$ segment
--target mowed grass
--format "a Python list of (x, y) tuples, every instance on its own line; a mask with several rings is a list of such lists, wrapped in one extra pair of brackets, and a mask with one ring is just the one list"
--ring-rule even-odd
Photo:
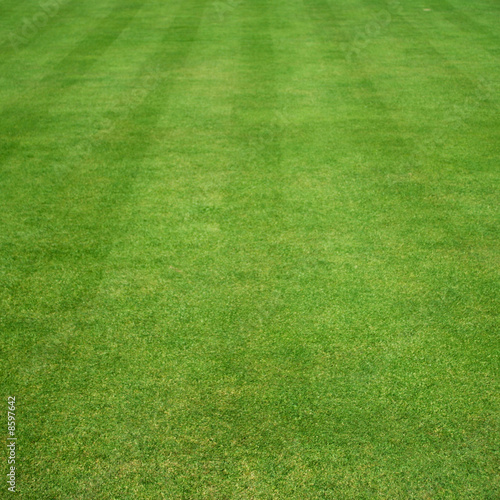
[[(0, 7), (0, 268), (1, 388), (5, 416), (8, 395), (17, 398), (17, 489), (22, 500), (87, 499), (499, 499), (499, 466), (498, 211), (500, 4), (495, 0), (241, 0), (214, 2), (202, 0), (60, 0), (45, 17), (38, 1), (3, 0)], [(1, 497), (8, 493), (4, 474)], [(2, 470), (8, 472), (5, 449)]]

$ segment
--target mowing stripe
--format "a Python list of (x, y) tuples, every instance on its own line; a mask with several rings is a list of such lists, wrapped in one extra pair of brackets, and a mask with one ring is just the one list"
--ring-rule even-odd
[[(71, 52), (55, 65), (54, 69), (39, 81), (31, 93), (21, 96), (18, 101), (11, 103), (0, 112), (0, 132), (6, 139), (1, 146), (4, 152), (0, 156), (0, 167), (22, 144), (22, 137), (36, 130), (42, 123), (54, 103), (74, 86), (81, 84), (81, 78), (90, 69), (131, 22), (146, 0), (139, 0), (130, 6), (124, 6), (120, 3), (116, 4), (109, 14), (92, 29), (83, 40), (81, 40)], [(31, 103), (31, 107), (26, 106), (27, 102)]]
[[(157, 53), (150, 58), (150, 64), (159, 67), (159, 74), (164, 73), (163, 79), (144, 97), (142, 102), (119, 118), (108, 135), (101, 138), (93, 150), (91, 158), (96, 170), (106, 169), (107, 182), (96, 193), (90, 209), (83, 220), (76, 214), (80, 224), (85, 224), (87, 219), (93, 230), (89, 231), (86, 238), (92, 242), (85, 250), (87, 265), (78, 262), (76, 281), (85, 277), (93, 276), (93, 284), (68, 297), (61, 303), (61, 308), (73, 311), (82, 310), (82, 319), (75, 315), (73, 324), (77, 329), (80, 325), (82, 333), (85, 329), (79, 321), (85, 322), (85, 312), (89, 307), (98, 290), (108, 256), (114, 245), (115, 240), (121, 237), (126, 228), (121, 217), (122, 208), (130, 198), (141, 174), (141, 161), (149, 147), (155, 142), (154, 131), (160, 119), (168, 110), (168, 92), (176, 83), (176, 71), (183, 67), (192, 48), (203, 16), (205, 2), (193, 0), (183, 4), (182, 9), (164, 35), (161, 46)], [(32, 373), (32, 364), (41, 365), (50, 356), (51, 346), (44, 347), (47, 341), (39, 339), (32, 347), (35, 353), (31, 359), (31, 363), (23, 364), (23, 372)], [(76, 166), (74, 175), (67, 180), (68, 191), (75, 195), (73, 191), (77, 185), (81, 170)], [(57, 342), (67, 342), (69, 335), (79, 335), (79, 333), (67, 328), (65, 341), (59, 336)], [(96, 216), (104, 206), (108, 212), (105, 219)], [(48, 259), (51, 255), (41, 252), (36, 259)], [(66, 217), (71, 225), (75, 221), (68, 214)], [(67, 195), (60, 193), (55, 196), (64, 199)], [(124, 157), (128, 160), (125, 166), (121, 161)], [(24, 382), (29, 384), (29, 378)]]
[[(349, 142), (354, 150), (361, 153), (360, 163), (368, 162), (375, 169), (388, 176), (403, 177), (409, 173), (418, 174), (418, 169), (427, 170), (426, 159), (421, 157), (420, 145), (414, 138), (414, 134), (399, 134), (391, 144), (391, 138), (386, 132), (392, 130), (411, 131), (412, 125), (405, 116), (387, 104), (369, 76), (371, 73), (369, 63), (365, 62), (364, 58), (348, 63), (344, 59), (339, 57), (336, 49), (329, 50), (331, 44), (336, 46), (344, 39), (341, 34), (341, 29), (327, 3), (315, 1), (306, 4), (310, 9), (311, 19), (316, 28), (319, 39), (325, 42), (323, 57), (330, 62), (332, 68), (340, 64), (344, 73), (350, 77), (349, 93), (359, 99), (360, 105), (370, 110), (368, 116), (377, 116), (376, 124), (371, 135), (367, 133), (365, 120), (363, 135), (356, 132), (356, 124), (352, 125), (344, 122), (351, 137)], [(463, 233), (462, 222), (450, 217), (449, 213), (453, 208), (453, 203), (447, 202), (443, 207), (443, 201), (423, 185), (409, 182), (393, 186), (388, 181), (385, 187), (383, 183), (372, 185), (372, 172), (367, 172), (359, 177), (359, 181), (366, 184), (365, 190), (380, 193), (380, 197), (373, 197), (373, 210), (374, 214), (384, 208), (384, 200), (393, 202), (394, 197), (398, 200), (396, 212), (392, 212), (388, 204), (385, 217), (388, 221), (414, 219), (416, 231), (419, 225), (432, 216), (437, 227), (446, 232), (459, 246), (461, 240), (471, 237)], [(384, 156), (380, 157), (376, 151), (368, 149), (370, 145), (378, 142), (384, 149)], [(424, 214), (415, 213), (413, 208), (416, 203), (428, 207)], [(387, 150), (388, 143), (393, 148), (394, 161)], [(365, 232), (367, 240), (374, 237), (368, 229)], [(451, 64), (449, 72), (453, 74), (459, 73)], [(431, 152), (434, 157), (440, 154), (439, 149)], [(434, 55), (442, 59), (441, 53), (434, 50)], [(468, 83), (469, 79), (460, 74), (461, 78)], [(407, 161), (395, 161), (401, 157)]]
[[(0, 63), (0, 68), (10, 66), (18, 59), (23, 57), (25, 51), (35, 44), (37, 39), (36, 35), (21, 38), (21, 44), (17, 37), (23, 37), (24, 18), (30, 20), (30, 14), (26, 15), (27, 3), (32, 3), (28, 0), (20, 3), (16, 3), (17, 9), (13, 9), (9, 10), (11, 15), (7, 18), (3, 18), (2, 22), (6, 25), (10, 25), (10, 32), (4, 39), (0, 40), (0, 52), (2, 56)], [(82, 4), (76, 0), (63, 0), (60, 2), (57, 0), (47, 0), (48, 5), (57, 2), (60, 6), (57, 12), (56, 16), (67, 17), (71, 18)], [(41, 26), (40, 29), (48, 32), (56, 25), (49, 19), (47, 26)], [(46, 11), (40, 7), (45, 4), (43, 2), (37, 5), (35, 15)]]
[[(439, 5), (434, 1), (429, 2), (429, 6), (441, 16), (448, 20), (463, 31), (467, 33), (476, 33), (487, 37), (492, 41), (492, 45), (498, 46), (500, 39), (496, 33), (492, 32), (490, 28), (483, 24), (473, 19), (472, 15), (468, 14), (467, 10), (458, 8), (454, 6), (449, 2), (445, 0), (439, 0)], [(493, 51), (487, 47), (482, 47), (492, 55), (497, 56), (498, 49)], [(475, 8), (474, 4), (470, 4), (467, 6), (469, 11)]]

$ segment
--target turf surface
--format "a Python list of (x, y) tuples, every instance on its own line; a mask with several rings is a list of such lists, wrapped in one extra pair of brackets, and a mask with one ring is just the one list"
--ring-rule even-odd
[[(88, 0), (2, 1), (0, 5), (0, 317), (2, 360), (1, 383), (5, 416), (8, 396), (17, 396), (17, 490), (21, 499), (499, 499), (499, 469), (498, 204), (500, 5), (496, 0), (221, 0)], [(0, 496), (8, 495), (5, 479)]]

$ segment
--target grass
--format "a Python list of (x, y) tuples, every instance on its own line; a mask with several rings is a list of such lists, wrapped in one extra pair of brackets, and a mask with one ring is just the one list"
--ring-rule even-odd
[(0, 9), (0, 262), (1, 394), (17, 397), (17, 489), (22, 500), (65, 499), (493, 499), (499, 497), (498, 297), (499, 3), (493, 0), (396, 0), (242, 0), (214, 2), (202, 0), (62, 0), (46, 4), (46, 17), (38, 1), (3, 0)]

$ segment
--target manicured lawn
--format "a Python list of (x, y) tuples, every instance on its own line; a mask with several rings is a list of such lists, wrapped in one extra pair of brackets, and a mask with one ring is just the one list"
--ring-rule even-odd
[[(290, 499), (500, 499), (498, 288), (499, 241), (500, 5), (497, 0), (92, 0), (3, 0), (0, 4), (0, 290), (2, 436), (7, 437), (7, 396), (16, 396), (17, 488), (21, 500)], [(7, 449), (3, 447), (1, 498), (15, 498), (7, 489)]]

